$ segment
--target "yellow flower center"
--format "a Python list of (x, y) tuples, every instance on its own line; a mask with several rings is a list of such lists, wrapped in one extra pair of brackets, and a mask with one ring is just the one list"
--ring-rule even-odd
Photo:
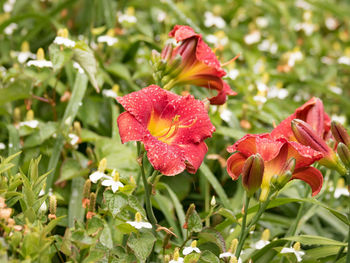
[(151, 117), (147, 127), (150, 133), (159, 140), (168, 144), (172, 144), (171, 143), (175, 137), (175, 136), (180, 128), (186, 128), (190, 127), (195, 123), (197, 119), (194, 120), (191, 124), (187, 125), (181, 125), (180, 119), (180, 115), (175, 115), (175, 116), (172, 120), (163, 118), (161, 118), (153, 111), (151, 115)]
[(293, 245), (293, 247), (295, 251), (299, 251), (300, 249), (300, 244), (301, 243), (297, 242)]
[(113, 170), (112, 175), (114, 181), (118, 182), (120, 179), (120, 174), (115, 170)]
[(265, 229), (262, 234), (261, 240), (268, 241), (270, 237), (270, 230), (269, 229)]
[(197, 247), (197, 242), (195, 239), (191, 244), (192, 249), (193, 248)]
[(40, 47), (37, 51), (37, 60), (45, 60), (45, 54), (43, 49), (41, 48)]
[(142, 221), (142, 217), (140, 213), (138, 211), (135, 215), (135, 221), (139, 223), (140, 222)]

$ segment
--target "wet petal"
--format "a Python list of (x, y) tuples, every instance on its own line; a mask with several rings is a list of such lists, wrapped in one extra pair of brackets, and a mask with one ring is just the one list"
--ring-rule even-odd
[(299, 179), (309, 184), (312, 190), (312, 196), (317, 195), (320, 191), (322, 187), (323, 181), (323, 177), (321, 172), (315, 168), (313, 167), (307, 167), (305, 168), (301, 168), (296, 170), (293, 175), (291, 179)]
[(208, 149), (207, 145), (203, 142), (196, 144), (192, 144), (180, 145), (184, 152), (186, 168), (189, 173), (195, 174), (198, 169), (202, 163), (205, 155), (207, 153)]
[(128, 112), (123, 112), (125, 113), (120, 114), (117, 120), (120, 135), (122, 143), (124, 143), (130, 141), (141, 141), (145, 135), (146, 134), (148, 133), (144, 126), (141, 125), (135, 118), (135, 117)]
[(247, 158), (242, 154), (240, 153), (234, 153), (233, 155), (228, 158), (227, 163), (227, 168), (226, 168), (228, 173), (232, 178), (233, 180), (237, 180), (239, 177), (241, 173), (245, 162)]

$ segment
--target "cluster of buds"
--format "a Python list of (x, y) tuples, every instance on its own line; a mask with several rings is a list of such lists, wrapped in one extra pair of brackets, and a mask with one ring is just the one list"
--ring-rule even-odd
[[(12, 210), (13, 209), (6, 206), (5, 200), (3, 197), (0, 197), (0, 222), (6, 223), (5, 224), (6, 226), (17, 231), (23, 230), (22, 229), (23, 227), (19, 225), (15, 225), (15, 221), (12, 217), (11, 219)], [(1, 231), (1, 227), (0, 229)]]
[(281, 170), (278, 175), (274, 175), (271, 180), (271, 183), (272, 185), (276, 190), (280, 190), (291, 180), (293, 172), (294, 172), (296, 162), (295, 158), (291, 157), (284, 165), (284, 166)]

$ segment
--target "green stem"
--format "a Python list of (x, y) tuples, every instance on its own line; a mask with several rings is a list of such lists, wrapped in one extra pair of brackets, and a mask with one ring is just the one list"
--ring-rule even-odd
[[(145, 195), (145, 200), (147, 216), (153, 227), (154, 230), (157, 223), (157, 221), (154, 215), (151, 202), (150, 195), (150, 190), (149, 184), (147, 181), (144, 169), (144, 158), (148, 158), (145, 156), (143, 157), (140, 165), (142, 180), (143, 180)], [(141, 148), (138, 144), (138, 149), (142, 149)], [(137, 143), (140, 144), (140, 142)], [(153, 172), (153, 170), (150, 171)]]
[(242, 249), (245, 242), (246, 237), (249, 230), (249, 228), (246, 228), (246, 224), (248, 211), (250, 198), (246, 192), (246, 195), (244, 207), (244, 211), (240, 234), (239, 241), (235, 254), (236, 258), (238, 259), (240, 255)]

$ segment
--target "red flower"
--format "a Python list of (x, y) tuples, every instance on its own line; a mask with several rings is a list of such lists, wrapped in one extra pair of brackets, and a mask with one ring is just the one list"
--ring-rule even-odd
[(303, 105), (301, 107), (297, 108), (295, 112), (279, 124), (271, 133), (272, 137), (276, 138), (283, 137), (289, 140), (297, 141), (295, 137), (291, 128), (291, 121), (294, 119), (299, 119), (304, 121), (310, 125), (317, 134), (320, 137), (325, 140), (329, 139), (331, 135), (330, 131), (331, 125), (331, 121), (328, 115), (325, 113), (323, 103), (319, 98), (313, 97)]
[(123, 143), (130, 141), (143, 141), (146, 150), (148, 158), (155, 169), (166, 175), (175, 175), (182, 172), (185, 168), (191, 173), (195, 173), (201, 164), (207, 151), (207, 147), (204, 140), (212, 135), (216, 128), (211, 123), (208, 115), (203, 103), (195, 99), (190, 95), (183, 97), (162, 89), (156, 85), (152, 85), (139, 91), (117, 98), (118, 102), (125, 108), (126, 112), (122, 113), (118, 118), (118, 124), (120, 136)]
[(209, 99), (211, 104), (219, 105), (224, 104), (228, 95), (236, 95), (236, 92), (232, 91), (228, 84), (221, 79), (227, 74), (221, 67), (219, 62), (214, 53), (210, 48), (203, 40), (201, 35), (194, 32), (194, 31), (191, 27), (187, 26), (176, 25), (169, 34), (170, 37), (174, 37), (177, 42), (181, 42), (180, 45), (173, 49), (169, 45), (164, 48), (162, 52), (162, 60), (168, 60), (169, 65), (177, 63), (174, 62), (176, 58), (181, 57), (181, 64), (174, 68), (176, 75), (165, 85), (164, 89), (171, 89), (173, 86), (183, 84), (191, 84), (215, 90), (219, 93), (216, 96)]
[(264, 172), (261, 186), (262, 190), (260, 197), (260, 200), (265, 200), (268, 195), (272, 177), (277, 176), (284, 176), (288, 171), (291, 158), (295, 158), (295, 168), (290, 171), (292, 174), (291, 179), (299, 179), (304, 181), (310, 185), (312, 189), (312, 195), (316, 195), (321, 189), (323, 181), (323, 177), (320, 171), (310, 165), (324, 156), (321, 153), (316, 151), (311, 148), (292, 141), (288, 141), (284, 138), (275, 139), (269, 134), (257, 134), (259, 135), (248, 134), (231, 146), (226, 149), (230, 152), (235, 152), (227, 161), (227, 173), (235, 180), (237, 180), (241, 174), (245, 161), (251, 156), (258, 153), (264, 161)]

